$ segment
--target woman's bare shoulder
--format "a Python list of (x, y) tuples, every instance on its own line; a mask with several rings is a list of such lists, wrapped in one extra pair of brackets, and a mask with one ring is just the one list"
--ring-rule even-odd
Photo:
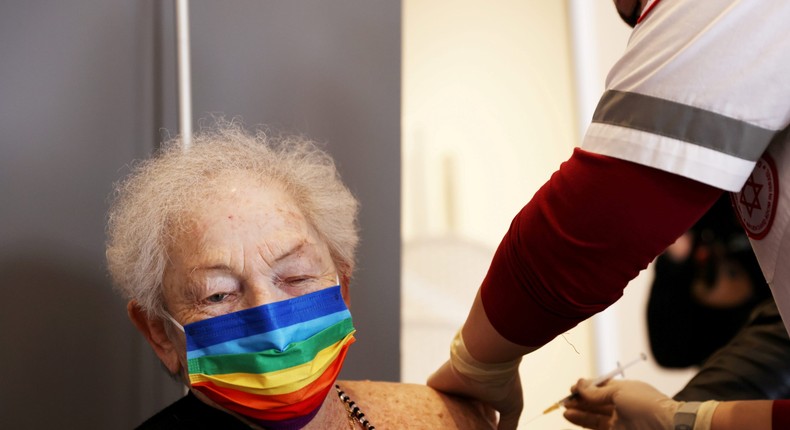
[(445, 394), (423, 385), (386, 382), (360, 381), (338, 381), (340, 386), (367, 416), (371, 423), (379, 430), (408, 428), (413, 429), (496, 429), (496, 421), (494, 411), (475, 401)]

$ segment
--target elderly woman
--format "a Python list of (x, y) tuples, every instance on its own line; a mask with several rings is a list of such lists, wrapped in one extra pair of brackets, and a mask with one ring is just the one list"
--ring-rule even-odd
[(354, 341), (354, 330), (347, 304), (357, 242), (357, 202), (339, 178), (332, 159), (307, 140), (292, 137), (280, 138), (249, 134), (236, 126), (222, 123), (213, 130), (198, 133), (187, 151), (175, 140), (167, 143), (155, 157), (138, 165), (129, 179), (119, 185), (109, 218), (107, 257), (112, 278), (127, 300), (129, 317), (151, 346), (167, 370), (188, 385), (188, 394), (144, 423), (140, 428), (248, 428), (283, 429), (494, 428), (493, 415), (477, 404), (442, 394), (424, 386), (364, 381), (335, 383), (348, 348)]

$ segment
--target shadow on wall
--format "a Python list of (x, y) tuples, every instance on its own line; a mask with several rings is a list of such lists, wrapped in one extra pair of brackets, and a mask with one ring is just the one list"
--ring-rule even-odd
[[(102, 264), (81, 262), (69, 257), (67, 253), (52, 255), (53, 247), (48, 247), (49, 252), (32, 252), (0, 259), (0, 272), (3, 278), (3, 298), (0, 310), (0, 341), (3, 351), (0, 355), (0, 413), (3, 428), (131, 428), (152, 412), (146, 409), (144, 402), (160, 400), (161, 396), (179, 394), (177, 386), (171, 393), (154, 392), (140, 393), (147, 385), (131, 383), (134, 378), (162, 378), (162, 372), (150, 372), (152, 354), (139, 350), (146, 347), (127, 319), (124, 304), (112, 290)], [(41, 413), (37, 416), (30, 416), (32, 402)], [(119, 365), (129, 368), (130, 372), (118, 372)]]

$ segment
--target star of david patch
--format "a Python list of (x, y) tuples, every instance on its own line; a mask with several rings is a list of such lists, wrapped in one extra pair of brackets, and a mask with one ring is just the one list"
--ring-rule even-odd
[(768, 154), (764, 154), (757, 162), (753, 171), (740, 192), (731, 194), (732, 202), (739, 220), (750, 238), (757, 240), (763, 239), (770, 231), (775, 216), (779, 190), (779, 179), (774, 161)]

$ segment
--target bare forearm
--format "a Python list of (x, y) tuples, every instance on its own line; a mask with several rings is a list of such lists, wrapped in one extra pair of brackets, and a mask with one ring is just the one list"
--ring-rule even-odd
[(757, 400), (755, 401), (741, 401), (723, 402), (719, 404), (713, 414), (710, 430), (741, 430), (745, 429), (756, 430), (772, 430), (772, 401), (768, 400)]
[(505, 362), (514, 360), (537, 349), (539, 347), (524, 346), (511, 342), (499, 334), (488, 319), (484, 309), (480, 294), (478, 293), (462, 330), (463, 337), (470, 354), (476, 359), (482, 362), (493, 363)]

